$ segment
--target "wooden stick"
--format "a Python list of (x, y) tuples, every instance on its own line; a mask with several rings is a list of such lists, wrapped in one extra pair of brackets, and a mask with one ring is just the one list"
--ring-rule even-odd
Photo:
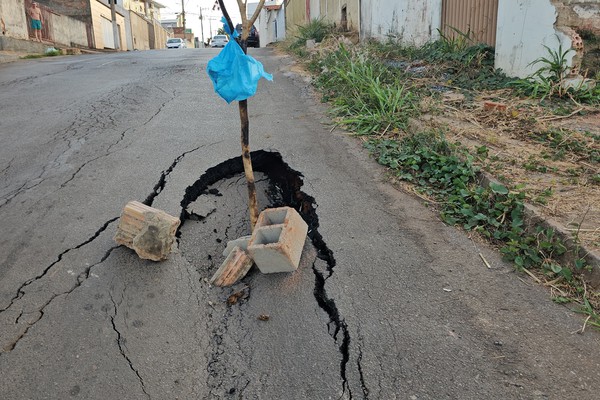
[[(257, 203), (255, 182), (250, 153), (249, 138), (249, 129), (248, 106), (247, 100), (241, 100), (239, 103), (239, 110), (241, 126), (241, 136), (242, 158), (248, 188), (250, 220), (252, 231), (258, 218), (258, 207)], [(246, 24), (247, 20), (246, 13), (246, 3), (241, 0), (238, 0), (238, 4), (243, 23), (241, 42), (241, 47), (244, 53), (247, 54), (247, 39), (251, 28)], [(230, 29), (233, 34), (235, 28), (227, 11), (223, 0), (218, 0), (221, 9)], [(261, 0), (253, 16), (253, 23), (264, 4), (264, 0)]]
[(533, 279), (538, 283), (542, 283), (541, 280), (534, 275), (528, 270), (525, 268), (523, 268), (523, 271), (526, 273)]
[(483, 262), (484, 262), (488, 269), (491, 269), (491, 267), (489, 263), (487, 261), (482, 254), (483, 253), (479, 253), (479, 255)]

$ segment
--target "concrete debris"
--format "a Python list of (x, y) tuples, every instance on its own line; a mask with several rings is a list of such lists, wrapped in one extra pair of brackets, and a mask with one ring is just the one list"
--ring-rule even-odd
[(252, 260), (245, 251), (236, 245), (210, 280), (210, 283), (216, 286), (231, 286), (244, 277), (248, 272), (253, 264)]
[(172, 245), (175, 239), (175, 234), (180, 222), (179, 218), (174, 217), (160, 210), (148, 206), (136, 201), (131, 201), (124, 208), (122, 212), (114, 239), (118, 244), (127, 246), (135, 251), (140, 258), (156, 261), (160, 261), (166, 259), (171, 251)]
[(288, 207), (265, 209), (260, 215), (248, 244), (248, 251), (259, 269), (263, 273), (294, 272), (298, 267), (308, 230), (308, 226), (295, 209)]
[(237, 246), (244, 250), (245, 252), (247, 249), (248, 243), (251, 238), (251, 235), (247, 235), (249, 236), (244, 236), (234, 240), (228, 242), (223, 252), (223, 256), (228, 256), (233, 249), (233, 248)]

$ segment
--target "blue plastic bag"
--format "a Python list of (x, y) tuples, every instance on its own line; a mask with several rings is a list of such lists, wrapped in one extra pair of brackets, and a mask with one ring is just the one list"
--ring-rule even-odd
[(255, 94), (259, 80), (262, 78), (272, 81), (272, 75), (265, 72), (262, 64), (250, 56), (246, 55), (235, 40), (231, 40), (222, 50), (217, 56), (209, 61), (207, 67), (207, 72), (213, 83), (215, 91), (228, 103), (247, 99)]

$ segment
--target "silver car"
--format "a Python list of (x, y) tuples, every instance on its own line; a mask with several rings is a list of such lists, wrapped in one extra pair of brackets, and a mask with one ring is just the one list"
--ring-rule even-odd
[(167, 40), (166, 46), (168, 49), (173, 48), (187, 48), (187, 46), (183, 38), (171, 38)]
[(213, 47), (224, 47), (229, 41), (228, 36), (226, 35), (216, 35), (211, 39), (210, 46)]

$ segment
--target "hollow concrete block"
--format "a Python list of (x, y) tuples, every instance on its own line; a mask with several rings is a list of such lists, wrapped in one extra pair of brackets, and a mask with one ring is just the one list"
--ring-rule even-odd
[(254, 262), (262, 273), (294, 272), (298, 267), (308, 230), (308, 226), (295, 209), (288, 207), (265, 209), (260, 214), (248, 245), (248, 251)]

